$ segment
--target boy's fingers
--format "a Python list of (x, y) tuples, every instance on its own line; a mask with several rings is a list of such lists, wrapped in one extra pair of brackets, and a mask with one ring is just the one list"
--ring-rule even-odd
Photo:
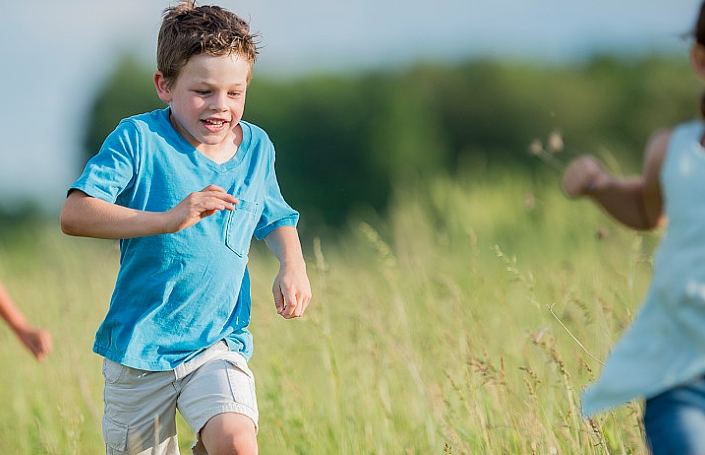
[(299, 297), (295, 296), (289, 300), (287, 300), (287, 304), (283, 315), (288, 318), (297, 318), (303, 316), (306, 308), (306, 304), (305, 300)]
[(282, 314), (285, 308), (285, 304), (283, 295), (280, 290), (278, 286), (276, 287), (275, 287), (273, 291), (275, 307), (278, 314)]
[(222, 200), (230, 202), (234, 204), (239, 203), (239, 200), (234, 196), (229, 193), (222, 187), (212, 184), (200, 191), (203, 193), (216, 193), (210, 195)]

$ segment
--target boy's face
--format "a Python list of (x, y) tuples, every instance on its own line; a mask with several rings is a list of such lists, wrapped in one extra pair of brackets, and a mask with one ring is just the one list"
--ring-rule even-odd
[(160, 72), (156, 73), (154, 78), (159, 98), (170, 104), (172, 117), (171, 121), (177, 131), (190, 143), (202, 152), (218, 152), (239, 142), (237, 138), (237, 128), (243, 114), (247, 89), (251, 72), (251, 64), (238, 55), (214, 56), (200, 54), (191, 58), (182, 69), (179, 75), (170, 87)]

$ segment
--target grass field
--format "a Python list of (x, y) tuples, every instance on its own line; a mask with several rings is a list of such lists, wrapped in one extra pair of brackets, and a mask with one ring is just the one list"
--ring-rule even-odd
[[(648, 284), (657, 235), (633, 233), (614, 224), (588, 202), (565, 200), (554, 178), (534, 179), (512, 175), (470, 176), (457, 180), (439, 179), (410, 190), (400, 191), (386, 218), (368, 216), (352, 222), (340, 240), (318, 237), (303, 244), (315, 297), (304, 319), (287, 322), (275, 314), (269, 289), (278, 264), (260, 243), (252, 250), (254, 356), (250, 364), (256, 375), (261, 416), (259, 438), (261, 454), (351, 455), (506, 454), (645, 454), (639, 420), (639, 402), (587, 421), (579, 415), (580, 390), (595, 378), (610, 347), (633, 317)], [(100, 420), (102, 413), (101, 359), (91, 352), (93, 336), (107, 308), (117, 268), (116, 242), (66, 237), (52, 224), (7, 231), (0, 237), (0, 278), (31, 321), (52, 331), (56, 348), (48, 360), (38, 365), (5, 325), (0, 327), (0, 360), (4, 366), (0, 391), (0, 436), (7, 454), (103, 454)], [(182, 453), (188, 453), (194, 434), (179, 420)]]

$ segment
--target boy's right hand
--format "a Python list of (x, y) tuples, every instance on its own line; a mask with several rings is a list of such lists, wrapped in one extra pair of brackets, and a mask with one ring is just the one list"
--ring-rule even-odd
[(165, 213), (167, 216), (167, 232), (174, 233), (196, 224), (202, 219), (212, 215), (221, 210), (233, 210), (235, 205), (239, 203), (238, 199), (228, 193), (221, 187), (214, 185), (210, 185), (204, 189), (190, 194), (181, 202), (176, 206)]
[(604, 185), (608, 179), (608, 175), (601, 167), (593, 156), (582, 156), (569, 163), (564, 172), (562, 180), (562, 188), (568, 196), (573, 197), (588, 195), (593, 193)]

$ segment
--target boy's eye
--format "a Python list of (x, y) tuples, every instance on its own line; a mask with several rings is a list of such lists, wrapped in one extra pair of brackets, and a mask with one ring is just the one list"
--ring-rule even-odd
[(207, 90), (195, 90), (195, 94), (196, 93), (200, 95), (206, 95), (210, 92)]

